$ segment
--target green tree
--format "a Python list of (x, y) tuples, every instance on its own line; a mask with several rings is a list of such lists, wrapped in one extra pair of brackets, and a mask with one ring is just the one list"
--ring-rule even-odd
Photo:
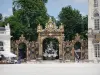
[(30, 40), (36, 40), (37, 38), (37, 34), (36, 30), (37, 26), (39, 23), (44, 27), (46, 22), (47, 22), (48, 18), (47, 10), (45, 6), (45, 3), (48, 1), (46, 0), (14, 0), (13, 3), (13, 13), (15, 17), (17, 14), (17, 17), (19, 20), (21, 24), (25, 26), (25, 30), (26, 30), (24, 33), (27, 38), (30, 34), (30, 37), (34, 37)]
[(87, 34), (86, 36), (88, 29), (88, 15), (84, 16), (83, 16), (82, 20), (82, 24), (81, 28), (82, 26), (82, 30), (81, 34), (83, 39), (87, 39)]
[(47, 13), (47, 8), (46, 10), (45, 4), (46, 4), (48, 0), (13, 0), (13, 8), (12, 6), (13, 10), (13, 15), (7, 18), (5, 18), (4, 23), (5, 24), (10, 23), (11, 31), (11, 35), (12, 35), (14, 40), (18, 39), (21, 35), (21, 34), (25, 34), (23, 35), (27, 38), (25, 39), (32, 40), (37, 40), (37, 26), (39, 23), (44, 27), (49, 18), (48, 16), (49, 16)]
[(4, 23), (2, 14), (0, 12), (0, 26), (4, 26)]
[(59, 17), (59, 21), (64, 24), (65, 34), (65, 40), (72, 40), (76, 33), (81, 33), (82, 31), (82, 25), (83, 21), (82, 23), (83, 19), (82, 21), (82, 16), (78, 10), (74, 9), (70, 6), (66, 6), (68, 7), (63, 7), (58, 17)]
[(11, 16), (9, 17), (4, 19), (4, 24), (5, 26), (8, 22), (10, 25), (11, 31), (11, 35), (12, 35), (14, 40), (18, 39), (20, 36), (20, 35), (24, 33), (24, 30), (25, 26), (21, 24), (16, 16)]
[(82, 21), (83, 19), (82, 24), (82, 25), (83, 29), (82, 27), (83, 31), (83, 32), (88, 30), (88, 15), (84, 16), (83, 15)]
[(3, 17), (1, 13), (0, 14), (0, 21), (1, 21)]
[[(19, 16), (19, 18), (21, 22), (21, 23), (25, 25), (26, 23), (28, 25), (29, 22), (30, 26), (30, 27), (34, 28), (32, 29), (36, 28), (39, 23), (41, 23), (44, 27), (46, 20), (48, 20), (47, 10), (45, 6), (45, 3), (44, 2), (48, 1), (46, 0), (16, 0), (13, 2), (14, 8), (16, 10), (20, 10), (21, 12)], [(15, 11), (13, 12), (16, 13)]]

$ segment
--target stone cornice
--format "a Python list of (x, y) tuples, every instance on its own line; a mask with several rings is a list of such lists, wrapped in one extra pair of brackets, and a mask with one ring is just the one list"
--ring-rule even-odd
[(12, 37), (9, 35), (0, 35), (0, 40), (10, 39)]

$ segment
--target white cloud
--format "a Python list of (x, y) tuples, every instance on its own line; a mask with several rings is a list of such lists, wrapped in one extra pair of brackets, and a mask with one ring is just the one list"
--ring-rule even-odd
[(84, 16), (88, 15), (84, 12), (79, 12)]
[(9, 15), (5, 13), (4, 12), (3, 17), (9, 17), (11, 15)]
[(12, 8), (9, 8), (8, 11), (11, 15), (12, 13)]
[(3, 17), (10, 17), (8, 16), (12, 15), (12, 8), (8, 8), (7, 12), (3, 13)]
[(2, 14), (3, 18), (4, 21), (5, 17), (9, 17), (11, 15), (4, 13)]

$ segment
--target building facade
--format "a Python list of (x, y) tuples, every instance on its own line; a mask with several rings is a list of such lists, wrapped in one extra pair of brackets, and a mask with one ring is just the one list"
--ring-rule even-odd
[(10, 37), (11, 39), (10, 32), (10, 28), (8, 23), (5, 27), (0, 27), (0, 51), (9, 51), (10, 53)]
[(10, 31), (9, 23), (4, 27), (0, 27), (0, 60), (3, 60), (7, 59), (8, 61), (9, 58), (16, 57), (16, 55), (11, 52), (11, 44), (10, 40), (11, 42), (10, 38), (11, 40)]
[(88, 10), (88, 59), (94, 61), (99, 61), (100, 59), (100, 0), (88, 0), (89, 9)]

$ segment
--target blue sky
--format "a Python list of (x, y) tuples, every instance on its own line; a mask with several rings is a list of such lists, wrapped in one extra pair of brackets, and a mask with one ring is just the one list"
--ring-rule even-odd
[[(47, 10), (49, 15), (54, 16), (56, 19), (58, 15), (62, 8), (63, 7), (70, 5), (74, 8), (79, 10), (83, 15), (87, 15), (88, 13), (88, 0), (48, 0), (48, 3), (46, 4)], [(12, 15), (12, 0), (0, 0), (0, 13), (4, 14), (2, 15), (4, 16), (8, 16)]]

